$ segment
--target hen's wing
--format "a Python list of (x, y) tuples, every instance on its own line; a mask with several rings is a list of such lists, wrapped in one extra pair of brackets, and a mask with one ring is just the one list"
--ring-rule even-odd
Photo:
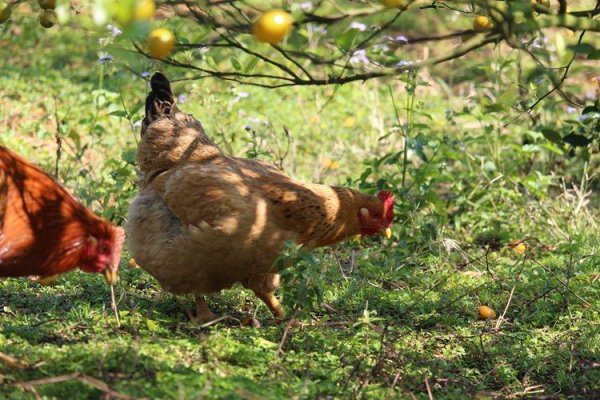
[(253, 220), (251, 215), (257, 213), (252, 209), (261, 200), (251, 189), (242, 176), (228, 165), (222, 164), (200, 164), (192, 163), (169, 172), (167, 177), (162, 181), (162, 187), (158, 189), (165, 203), (181, 221), (185, 225), (200, 228), (210, 228), (227, 233), (233, 233)]

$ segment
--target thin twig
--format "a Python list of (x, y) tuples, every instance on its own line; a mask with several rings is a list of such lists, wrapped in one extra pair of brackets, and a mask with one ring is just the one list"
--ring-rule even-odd
[(428, 395), (430, 400), (432, 400), (434, 399), (432, 393), (427, 376), (424, 380)]
[(77, 372), (69, 374), (44, 378), (32, 381), (16, 382), (11, 385), (14, 386), (18, 386), (30, 391), (35, 386), (59, 383), (66, 382), (74, 380), (78, 380), (83, 383), (93, 387), (103, 392), (112, 397), (119, 399), (130, 399), (131, 397), (118, 392), (112, 389), (104, 382), (96, 378)]
[(276, 353), (276, 357), (282, 356), (283, 352), (283, 347), (286, 341), (288, 333), (291, 328), (296, 322), (295, 318), (297, 314), (298, 310), (298, 308), (296, 308), (292, 316), (286, 325), (286, 326), (283, 333), (282, 338), (278, 346)]
[(525, 257), (530, 260), (550, 274), (561, 284), (573, 295), (578, 299), (585, 305), (597, 312), (600, 313), (600, 311), (588, 301), (576, 293), (559, 277), (555, 273), (540, 262), (533, 258), (528, 256)]
[(54, 96), (55, 108), (55, 118), (56, 124), (55, 137), (55, 141), (57, 145), (55, 165), (54, 178), (58, 180), (58, 173), (60, 160), (62, 153), (62, 148), (61, 127), (61, 123), (60, 119), (58, 115), (58, 100), (56, 96)]
[(120, 327), (120, 321), (117, 304), (116, 301), (114, 289), (114, 285), (110, 283), (111, 303), (111, 307), (114, 313), (116, 322), (117, 323), (117, 327)]
[(514, 285), (511, 290), (507, 303), (501, 316), (497, 320), (495, 328), (495, 330), (498, 330), (501, 324), (501, 322), (504, 318), (505, 316), (512, 299), (513, 295), (516, 285)]

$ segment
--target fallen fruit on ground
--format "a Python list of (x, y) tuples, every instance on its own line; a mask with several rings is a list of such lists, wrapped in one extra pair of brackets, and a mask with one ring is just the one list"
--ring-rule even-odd
[(483, 305), (478, 308), (479, 319), (484, 320), (496, 319), (496, 314), (494, 310), (487, 306)]
[(520, 241), (514, 241), (510, 243), (509, 242), (509, 246), (515, 253), (520, 254), (524, 254), (527, 248), (527, 247), (524, 242)]

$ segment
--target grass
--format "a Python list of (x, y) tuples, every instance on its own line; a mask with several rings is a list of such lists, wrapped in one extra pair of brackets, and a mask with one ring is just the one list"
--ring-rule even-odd
[[(589, 162), (569, 157), (543, 138), (539, 127), (522, 118), (506, 128), (502, 125), (515, 117), (511, 111), (491, 112), (487, 100), (507, 87), (514, 70), (509, 64), (502, 69), (461, 70), (461, 74), (507, 80), (467, 86), (469, 96), (461, 95), (465, 81), (450, 88), (424, 73), (429, 86), (418, 85), (410, 113), (413, 124), (406, 130), (406, 81), (384, 81), (333, 88), (295, 88), (277, 91), (234, 86), (213, 80), (176, 83), (175, 91), (188, 97), (181, 108), (201, 119), (209, 135), (235, 155), (254, 154), (278, 162), (287, 147), (283, 125), (292, 133), (289, 151), (282, 161), (285, 170), (304, 179), (371, 189), (379, 183), (392, 187), (400, 196), (393, 240), (353, 241), (320, 251), (287, 274), (282, 295), (289, 311), (311, 299), (317, 306), (301, 308), (302, 327), (269, 324), (269, 312), (249, 292), (237, 287), (208, 299), (214, 312), (228, 318), (207, 328), (191, 322), (184, 311), (193, 307), (191, 298), (176, 298), (161, 290), (156, 281), (142, 270), (128, 268), (125, 253), (117, 293), (120, 327), (111, 311), (109, 291), (101, 277), (73, 271), (48, 288), (20, 279), (0, 280), (0, 350), (29, 364), (21, 370), (0, 366), (1, 398), (232, 398), (435, 398), (552, 397), (597, 398), (600, 394), (600, 271), (596, 153)], [(99, 65), (96, 52), (97, 33), (70, 34), (66, 29), (44, 34), (24, 20), (21, 34), (0, 33), (0, 141), (53, 172), (56, 162), (56, 136), (63, 138), (58, 178), (99, 214), (122, 223), (135, 189), (134, 154), (146, 84), (116, 63)], [(536, 115), (545, 123), (566, 124), (571, 117), (560, 102), (546, 102)], [(480, 321), (476, 312), (479, 305), (491, 306), (503, 319)], [(403, 134), (410, 138), (406, 186), (402, 185)], [(241, 320), (255, 313), (264, 326), (259, 329), (239, 326)], [(522, 255), (508, 245), (511, 240), (524, 241), (526, 249)], [(154, 70), (160, 66), (144, 61), (140, 70)], [(306, 288), (308, 296), (299, 298), (296, 288)], [(396, 120), (390, 89), (401, 118)]]

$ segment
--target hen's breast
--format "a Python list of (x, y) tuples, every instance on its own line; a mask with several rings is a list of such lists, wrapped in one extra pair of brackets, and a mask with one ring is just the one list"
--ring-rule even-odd
[(270, 271), (277, 253), (274, 249), (266, 251), (266, 246), (279, 246), (284, 242), (265, 238), (259, 241), (251, 241), (235, 232), (215, 228), (207, 223), (187, 226), (181, 222), (155, 191), (139, 195), (130, 206), (127, 228), (128, 246), (132, 255), (141, 267), (155, 277), (165, 289), (176, 294), (191, 293), (208, 293), (227, 288), (252, 276)]

